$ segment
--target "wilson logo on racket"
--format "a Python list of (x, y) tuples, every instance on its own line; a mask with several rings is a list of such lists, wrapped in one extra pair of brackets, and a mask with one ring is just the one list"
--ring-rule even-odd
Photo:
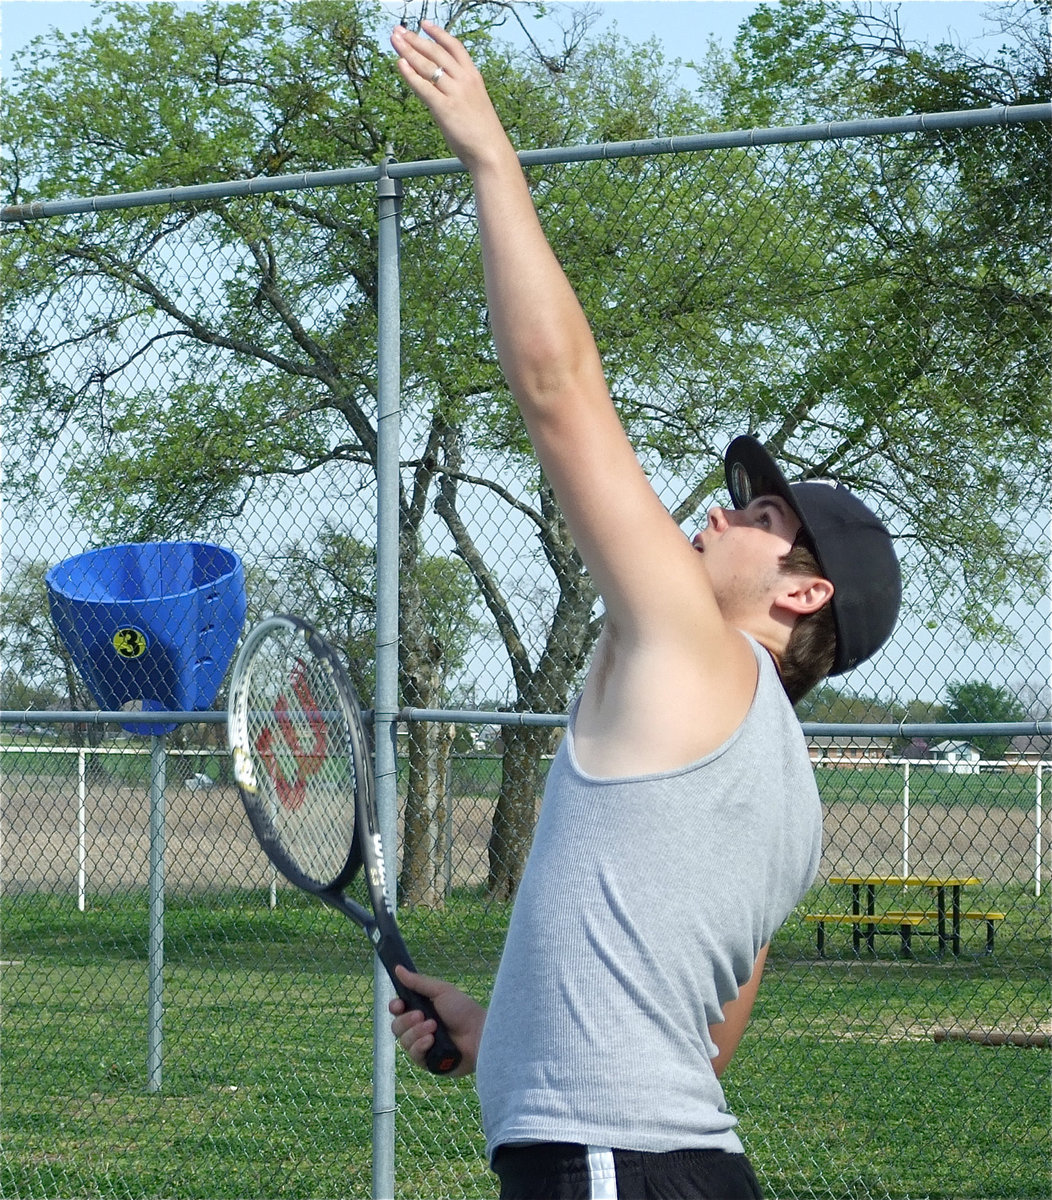
[(279, 695), (274, 705), (273, 714), (286, 748), (291, 753), (296, 771), (290, 780), (279, 757), (279, 748), (275, 746), (274, 730), (272, 725), (266, 726), (255, 739), (255, 748), (264, 762), (278, 794), (281, 805), (290, 811), (296, 811), (303, 805), (309, 780), (321, 771), (327, 748), (328, 733), (327, 726), (309, 686), (303, 662), (299, 660), (290, 675), (290, 682), (295, 696), (314, 736), (313, 746), (308, 750), (304, 749), (290, 713), (289, 702), (284, 692)]
[(382, 894), (384, 903), (388, 912), (393, 916), (395, 911), (393, 900), (389, 892), (382, 843), (379, 833), (373, 833), (370, 838), (375, 859), (375, 865), (368, 868), (371, 882), (373, 886), (379, 889)]

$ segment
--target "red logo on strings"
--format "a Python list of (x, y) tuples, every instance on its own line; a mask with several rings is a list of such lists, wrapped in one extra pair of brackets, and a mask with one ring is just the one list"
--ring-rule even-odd
[(262, 730), (255, 741), (255, 748), (262, 758), (282, 804), (289, 811), (297, 811), (304, 803), (308, 780), (320, 772), (324, 761), (327, 743), (327, 726), (309, 686), (303, 661), (298, 660), (291, 674), (291, 687), (314, 736), (314, 742), (309, 751), (305, 751), (291, 719), (288, 699), (284, 693), (279, 695), (274, 707), (274, 716), (285, 743), (294, 758), (296, 766), (295, 776), (290, 780), (279, 761), (274, 745), (274, 728), (269, 725)]

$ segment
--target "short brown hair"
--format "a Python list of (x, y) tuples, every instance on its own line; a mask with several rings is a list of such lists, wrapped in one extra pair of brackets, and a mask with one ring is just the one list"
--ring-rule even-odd
[[(817, 611), (800, 616), (797, 620), (778, 664), (783, 687), (794, 706), (818, 683), (829, 674), (834, 662), (836, 650), (836, 632), (831, 605), (827, 602)], [(825, 576), (817, 559), (807, 542), (805, 534), (797, 537), (790, 551), (779, 559), (779, 571), (784, 574)]]

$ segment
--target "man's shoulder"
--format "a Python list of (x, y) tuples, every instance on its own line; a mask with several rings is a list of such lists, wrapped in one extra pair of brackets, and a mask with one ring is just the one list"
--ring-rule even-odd
[(616, 764), (616, 769), (602, 774), (639, 774), (681, 768), (718, 749), (743, 724), (756, 698), (760, 666), (752, 644), (741, 634), (733, 633), (722, 648), (688, 646), (656, 638), (643, 644), (625, 645), (604, 633), (577, 709), (576, 738), (583, 765)]

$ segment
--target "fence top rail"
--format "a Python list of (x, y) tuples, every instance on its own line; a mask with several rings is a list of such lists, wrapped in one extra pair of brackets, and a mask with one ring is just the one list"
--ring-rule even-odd
[[(906, 738), (936, 736), (974, 737), (985, 736), (1052, 736), (1052, 719), (1019, 722), (925, 723), (918, 722), (840, 723), (802, 722), (804, 735), (815, 737), (827, 736), (872, 738), (892, 736)], [(121, 724), (133, 719), (136, 723), (155, 724), (175, 723), (188, 724), (223, 724), (227, 718), (226, 710), (168, 712), (75, 710), (71, 711), (3, 710), (0, 714), (0, 724)], [(407, 707), (385, 715), (400, 721), (434, 722), (510, 726), (538, 726), (561, 727), (567, 725), (568, 715), (531, 712), (452, 709), (428, 709)], [(363, 715), (368, 722), (375, 718), (374, 710), (366, 710)]]
[[(714, 132), (691, 135), (521, 151), (518, 156), (523, 166), (546, 165), (816, 141), (830, 141), (893, 134), (983, 127), (1052, 120), (1052, 103), (1039, 103), (790, 126)], [(163, 189), (7, 205), (0, 208), (0, 221), (7, 223), (154, 205), (203, 202), (234, 197), (392, 179), (429, 176), (464, 172), (463, 164), (456, 158), (400, 163), (388, 159), (378, 165), (310, 172), (281, 176), (257, 176), (247, 179)]]
[[(43, 753), (50, 755), (75, 756), (140, 756), (149, 752), (149, 748), (133, 740), (136, 735), (129, 735), (128, 743), (121, 746), (97, 746), (21, 745), (6, 743), (0, 747), (5, 755), (39, 755)], [(220, 748), (207, 749), (186, 747), (168, 747), (167, 754), (174, 758), (213, 758), (226, 752)]]

